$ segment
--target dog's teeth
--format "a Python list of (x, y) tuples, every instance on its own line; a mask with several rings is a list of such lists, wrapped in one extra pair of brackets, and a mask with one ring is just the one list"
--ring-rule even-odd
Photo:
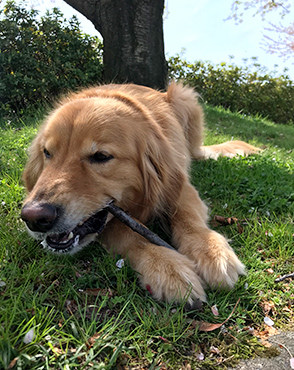
[(40, 243), (43, 247), (43, 248), (47, 248), (48, 245), (45, 239)]
[(79, 244), (80, 235), (77, 235), (75, 238), (73, 245), (73, 247), (77, 247)]
[(67, 243), (70, 239), (72, 239), (74, 236), (73, 232), (70, 232), (68, 236), (59, 242), (62, 244), (63, 244)]

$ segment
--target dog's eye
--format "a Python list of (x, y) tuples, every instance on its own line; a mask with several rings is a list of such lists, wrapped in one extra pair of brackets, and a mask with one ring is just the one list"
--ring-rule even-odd
[(49, 152), (45, 147), (44, 150), (43, 149), (45, 157), (49, 159), (51, 158), (51, 154)]
[(107, 153), (103, 152), (97, 152), (95, 153), (89, 157), (90, 162), (93, 163), (104, 163), (114, 158), (113, 157), (113, 156)]

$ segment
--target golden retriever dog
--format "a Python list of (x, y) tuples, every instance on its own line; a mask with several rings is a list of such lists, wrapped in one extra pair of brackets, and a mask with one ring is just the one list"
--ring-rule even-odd
[[(107, 85), (94, 87), (66, 96), (49, 115), (41, 127), (29, 150), (29, 158), (24, 173), (24, 180), (28, 193), (21, 214), (32, 237), (43, 240), (43, 245), (52, 251), (74, 253), (97, 239), (110, 253), (122, 255), (138, 274), (141, 285), (152, 290), (155, 299), (168, 301), (186, 299), (190, 303), (197, 299), (205, 301), (204, 286), (232, 288), (240, 275), (244, 273), (244, 267), (224, 237), (208, 227), (208, 210), (189, 180), (189, 167), (191, 159), (216, 158), (220, 155), (231, 156), (238, 154), (245, 155), (259, 150), (239, 140), (211, 146), (202, 147), (203, 113), (193, 89), (173, 83), (165, 93), (141, 86), (131, 85)], [(171, 230), (172, 243), (176, 250), (154, 245), (112, 216), (105, 207), (111, 202), (120, 207), (141, 223), (146, 224), (156, 217), (167, 219)]]

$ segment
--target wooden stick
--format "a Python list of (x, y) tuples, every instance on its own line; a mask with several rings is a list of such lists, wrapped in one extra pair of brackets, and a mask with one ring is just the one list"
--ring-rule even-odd
[(276, 283), (280, 282), (288, 278), (294, 278), (294, 273), (292, 273), (287, 275), (281, 276), (281, 277), (274, 280), (275, 284)]
[(105, 208), (116, 217), (123, 223), (142, 236), (152, 243), (159, 246), (163, 246), (172, 250), (176, 250), (175, 249), (157, 235), (155, 234), (146, 227), (143, 225), (139, 223), (132, 218), (124, 211), (119, 207), (117, 206), (112, 202)]

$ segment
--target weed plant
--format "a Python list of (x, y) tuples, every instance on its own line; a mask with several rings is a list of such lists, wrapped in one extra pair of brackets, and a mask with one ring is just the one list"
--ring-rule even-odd
[(103, 69), (102, 60), (102, 45), (100, 39), (82, 33), (78, 19), (73, 17), (67, 20), (59, 9), (55, 8), (50, 12), (48, 10), (44, 16), (38, 18), (38, 12), (34, 9), (27, 10), (24, 3), (18, 4), (11, 0), (7, 0), (0, 12), (0, 113), (9, 117), (18, 116), (29, 109), (34, 110), (40, 103), (51, 102), (59, 95), (80, 86), (86, 86), (101, 82)]
[(221, 106), (235, 112), (241, 112), (247, 115), (254, 115), (258, 114), (277, 123), (288, 124), (293, 124), (294, 104), (294, 95), (293, 82), (287, 75), (286, 68), (283, 75), (278, 76), (276, 71), (271, 72), (259, 64), (256, 57), (252, 57), (252, 63), (248, 64), (245, 59), (245, 66), (239, 66), (232, 63), (221, 63), (215, 65), (208, 61), (197, 61), (194, 63), (190, 63), (185, 60), (182, 55), (177, 55), (169, 58), (169, 68), (170, 78), (174, 80), (180, 80), (188, 84), (196, 89), (206, 103), (215, 106)]

